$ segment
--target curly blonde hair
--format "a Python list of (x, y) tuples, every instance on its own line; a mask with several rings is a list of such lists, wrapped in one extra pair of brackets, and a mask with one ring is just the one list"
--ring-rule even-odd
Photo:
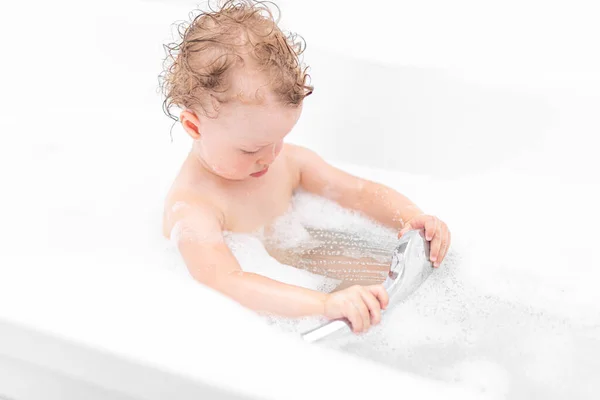
[[(221, 105), (235, 99), (245, 102), (244, 93), (231, 93), (231, 74), (250, 63), (266, 73), (269, 80), (268, 87), (284, 105), (299, 105), (305, 97), (312, 93), (313, 87), (306, 82), (310, 77), (306, 72), (308, 68), (301, 63), (299, 56), (305, 51), (305, 40), (293, 33), (284, 34), (277, 26), (279, 19), (279, 9), (274, 3), (250, 0), (228, 0), (219, 3), (216, 11), (208, 4), (210, 11), (193, 10), (201, 12), (190, 21), (184, 21), (177, 26), (181, 41), (163, 45), (167, 55), (163, 62), (163, 71), (159, 76), (159, 85), (165, 98), (163, 102), (163, 112), (173, 120), (179, 121), (170, 111), (174, 105), (184, 109), (199, 109), (208, 117), (216, 117)], [(278, 18), (275, 19), (267, 4), (272, 4), (278, 9)], [(260, 97), (257, 88), (256, 97)]]

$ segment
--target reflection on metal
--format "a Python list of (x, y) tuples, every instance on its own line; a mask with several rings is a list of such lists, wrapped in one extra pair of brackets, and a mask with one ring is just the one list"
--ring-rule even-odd
[[(404, 300), (418, 288), (429, 276), (433, 271), (433, 266), (429, 259), (429, 242), (425, 239), (423, 230), (413, 230), (406, 233), (401, 237), (397, 246), (392, 255), (390, 270), (383, 286), (387, 291), (390, 299), (390, 303)], [(345, 319), (332, 321), (302, 334), (304, 341), (313, 342), (326, 338), (330, 339), (339, 335), (351, 333), (351, 324)]]

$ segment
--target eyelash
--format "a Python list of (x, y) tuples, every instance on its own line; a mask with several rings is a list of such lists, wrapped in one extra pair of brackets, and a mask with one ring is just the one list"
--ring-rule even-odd
[(241, 149), (242, 153), (249, 155), (253, 155), (258, 153), (260, 151), (258, 150), (253, 152), (249, 152), (244, 150), (242, 150)]

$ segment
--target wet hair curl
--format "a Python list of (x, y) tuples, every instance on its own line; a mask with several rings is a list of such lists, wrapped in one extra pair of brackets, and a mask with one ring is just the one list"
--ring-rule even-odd
[[(276, 4), (266, 1), (244, 0), (218, 1), (216, 10), (208, 1), (208, 11), (194, 10), (190, 13), (190, 21), (182, 21), (177, 26), (178, 40), (163, 46), (166, 56), (163, 62), (163, 70), (159, 76), (159, 86), (164, 97), (163, 112), (177, 123), (179, 119), (171, 113), (172, 106), (199, 111), (207, 116), (215, 119), (222, 104), (235, 100), (243, 101), (247, 94), (232, 93), (231, 75), (250, 64), (265, 73), (269, 80), (268, 87), (284, 105), (299, 105), (305, 97), (312, 93), (313, 87), (308, 82), (310, 77), (300, 58), (306, 47), (303, 38), (294, 33), (283, 33), (278, 26), (280, 12)], [(272, 5), (278, 10), (276, 19), (268, 6)], [(257, 89), (256, 98), (260, 96)]]

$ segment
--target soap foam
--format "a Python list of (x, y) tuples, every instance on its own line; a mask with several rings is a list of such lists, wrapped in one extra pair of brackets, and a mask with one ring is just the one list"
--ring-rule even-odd
[[(589, 318), (577, 320), (582, 314), (581, 310), (564, 304), (551, 310), (520, 295), (511, 296), (515, 291), (511, 285), (532, 282), (505, 274), (501, 266), (493, 267), (494, 260), (485, 263), (489, 270), (484, 269), (471, 244), (459, 235), (454, 235), (452, 246), (443, 263), (414, 294), (401, 303), (392, 304), (384, 314), (382, 322), (361, 335), (350, 334), (324, 345), (380, 362), (401, 370), (453, 383), (459, 382), (489, 395), (514, 398), (531, 393), (551, 399), (560, 399), (570, 395), (583, 397), (594, 392), (589, 385), (578, 385), (580, 381), (593, 382), (593, 374), (600, 366), (596, 359), (585, 354), (600, 354), (600, 341), (595, 327), (600, 319), (595, 308), (587, 310)], [(280, 262), (269, 253), (274, 247), (290, 252), (294, 262), (317, 255), (321, 257), (341, 256), (356, 260), (345, 272), (349, 277), (354, 269), (362, 267), (361, 259), (368, 256), (384, 265), (398, 241), (396, 232), (379, 224), (359, 213), (345, 209), (331, 201), (299, 190), (294, 196), (289, 210), (270, 227), (250, 234), (225, 233), (226, 241), (244, 270), (261, 274), (283, 282), (325, 292), (333, 290), (342, 281), (313, 272), (306, 263), (299, 268)], [(288, 318), (265, 315), (265, 320), (276, 328), (286, 332), (300, 334), (327, 321), (322, 317)]]

